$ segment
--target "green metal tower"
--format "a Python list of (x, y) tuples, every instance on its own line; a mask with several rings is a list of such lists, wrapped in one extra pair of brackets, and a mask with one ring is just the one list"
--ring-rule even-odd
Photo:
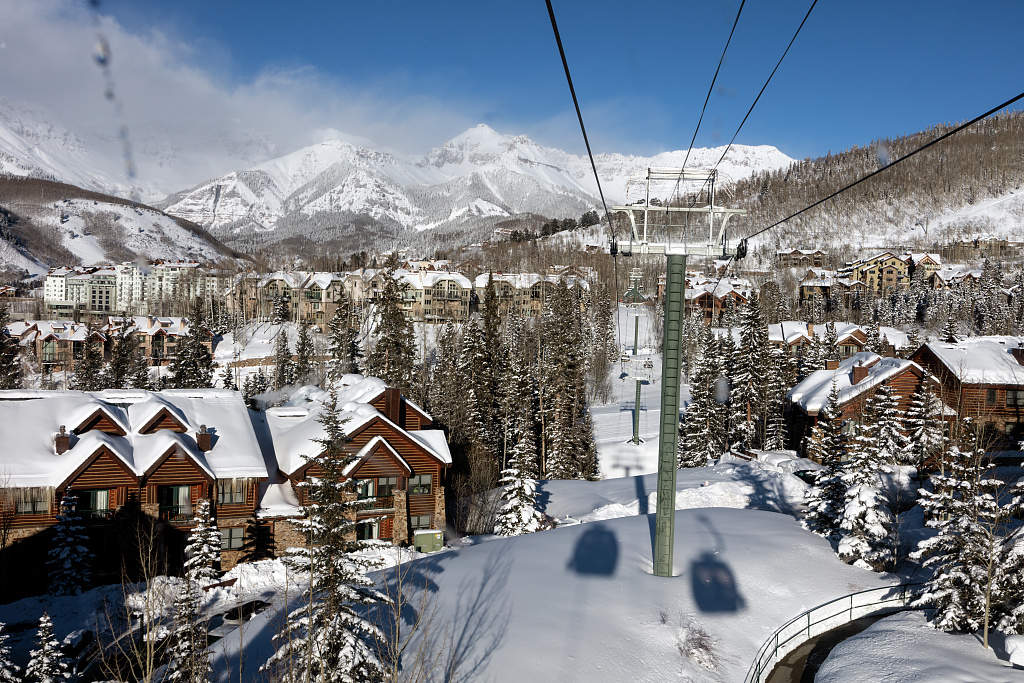
[(654, 575), (665, 577), (672, 576), (673, 566), (676, 476), (677, 472), (677, 452), (679, 428), (679, 403), (681, 379), (682, 347), (682, 324), (684, 319), (686, 254), (668, 254), (667, 273), (664, 297), (664, 344), (661, 395), (661, 415), (659, 439), (656, 521), (654, 556)]

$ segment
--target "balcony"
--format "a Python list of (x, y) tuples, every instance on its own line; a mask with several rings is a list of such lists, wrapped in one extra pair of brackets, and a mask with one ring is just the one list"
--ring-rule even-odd
[(78, 512), (82, 519), (87, 522), (107, 521), (113, 518), (115, 510), (111, 509), (79, 509)]
[(159, 510), (159, 520), (175, 523), (187, 523), (192, 521), (193, 517), (193, 510), (191, 504), (173, 504), (169, 505), (160, 505)]
[(378, 496), (369, 498), (361, 498), (357, 501), (360, 505), (358, 511), (360, 513), (380, 511), (390, 511), (395, 508), (393, 496)]

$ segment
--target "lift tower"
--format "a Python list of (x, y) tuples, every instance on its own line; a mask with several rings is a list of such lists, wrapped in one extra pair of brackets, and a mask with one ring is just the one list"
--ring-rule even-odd
[[(726, 228), (730, 217), (745, 214), (746, 210), (720, 207), (715, 204), (717, 170), (648, 168), (645, 174), (627, 180), (625, 205), (612, 207), (612, 211), (625, 213), (630, 225), (629, 242), (620, 242), (619, 247), (624, 255), (663, 254), (667, 257), (666, 280), (664, 294), (664, 329), (655, 539), (653, 569), (656, 576), (670, 577), (673, 571), (675, 496), (679, 426), (679, 404), (682, 358), (682, 329), (685, 316), (685, 276), (688, 257), (714, 258), (745, 255), (746, 241), (730, 242)], [(706, 203), (701, 206), (670, 206), (670, 197), (679, 196), (679, 188), (688, 188)], [(689, 214), (707, 215), (706, 229), (697, 221), (691, 227)]]

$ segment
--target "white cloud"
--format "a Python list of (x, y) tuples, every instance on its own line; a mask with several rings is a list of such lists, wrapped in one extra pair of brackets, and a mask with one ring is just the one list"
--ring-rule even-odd
[[(416, 154), (476, 123), (456, 109), (461, 104), (445, 102), (380, 84), (376, 89), (353, 88), (310, 67), (268, 70), (245, 82), (229, 82), (204, 65), (203, 48), (156, 29), (134, 34), (106, 16), (98, 22), (83, 4), (62, 0), (0, 0), (0, 45), (4, 45), (0, 66), (0, 97), (15, 105), (42, 109), (50, 119), (83, 137), (88, 147), (101, 147), (112, 170), (121, 164), (117, 132), (123, 119), (131, 137), (140, 183), (177, 190), (204, 179), (333, 136), (375, 142), (376, 147)], [(122, 113), (119, 117), (106, 97), (102, 71), (94, 60), (98, 29), (107, 38), (111, 53), (110, 68)], [(220, 55), (212, 54), (209, 64), (217, 63)]]

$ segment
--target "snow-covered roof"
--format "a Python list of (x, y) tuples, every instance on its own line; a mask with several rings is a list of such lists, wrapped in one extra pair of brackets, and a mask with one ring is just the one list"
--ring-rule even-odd
[[(818, 370), (813, 372), (789, 391), (787, 396), (791, 402), (797, 405), (810, 415), (817, 414), (826, 404), (833, 385), (837, 388), (839, 395), (839, 403), (843, 404), (897, 375), (909, 369), (916, 368), (918, 372), (923, 372), (918, 364), (906, 359), (885, 357), (869, 352), (859, 352), (840, 362), (836, 370)], [(867, 376), (857, 383), (853, 383), (853, 371), (856, 366), (867, 367)]]
[(437, 271), (423, 270), (413, 271), (399, 270), (395, 272), (396, 279), (400, 280), (411, 288), (418, 289), (424, 289), (432, 287), (438, 283), (444, 281), (454, 281), (460, 288), (469, 289), (473, 286), (469, 279), (460, 273), (445, 271)]
[[(0, 442), (6, 446), (0, 450), (0, 479), (12, 486), (57, 486), (102, 446), (106, 446), (138, 476), (142, 476), (162, 456), (175, 447), (189, 456), (209, 475), (216, 478), (267, 477), (268, 473), (246, 408), (239, 392), (203, 389), (154, 392), (139, 390), (109, 390), (97, 392), (12, 390), (0, 391)], [(54, 450), (54, 436), (62, 424), (70, 432), (97, 411), (101, 411), (126, 432), (125, 436), (111, 435), (93, 430), (71, 437), (71, 450), (59, 455)], [(184, 434), (163, 429), (148, 435), (138, 432), (164, 407), (188, 428)], [(204, 424), (213, 435), (211, 449), (204, 453), (196, 446), (195, 433)]]
[(589, 289), (589, 284), (586, 279), (571, 275), (548, 274), (544, 275), (537, 273), (505, 273), (498, 272), (480, 274), (473, 280), (474, 289), (481, 290), (486, 288), (489, 278), (493, 278), (493, 282), (506, 282), (516, 289), (528, 289), (542, 281), (555, 286), (562, 280), (570, 287), (578, 286), (584, 289)]
[(942, 342), (930, 342), (925, 345), (935, 356), (960, 382), (975, 384), (1024, 384), (1024, 368), (1011, 353), (1011, 349), (1024, 346), (1024, 337), (1012, 336), (984, 336), (964, 339), (954, 344)]
[(267, 484), (262, 492), (259, 508), (256, 513), (259, 518), (298, 516), (301, 512), (301, 506), (297, 496), (293, 490), (291, 482), (287, 480), (281, 483)]
[(311, 273), (300, 271), (277, 271), (262, 276), (259, 280), (258, 286), (263, 287), (275, 281), (280, 280), (284, 282), (289, 288), (301, 288), (309, 277)]
[(343, 469), (342, 474), (346, 476), (350, 475), (358, 466), (363, 458), (373, 451), (377, 446), (383, 446), (401, 465), (407, 472), (412, 472), (412, 469), (406, 461), (384, 438), (378, 435), (369, 440), (356, 454), (351, 462)]
[(936, 253), (906, 253), (903, 258), (916, 265), (927, 259), (931, 259), (935, 264), (941, 264), (942, 262), (940, 255)]

